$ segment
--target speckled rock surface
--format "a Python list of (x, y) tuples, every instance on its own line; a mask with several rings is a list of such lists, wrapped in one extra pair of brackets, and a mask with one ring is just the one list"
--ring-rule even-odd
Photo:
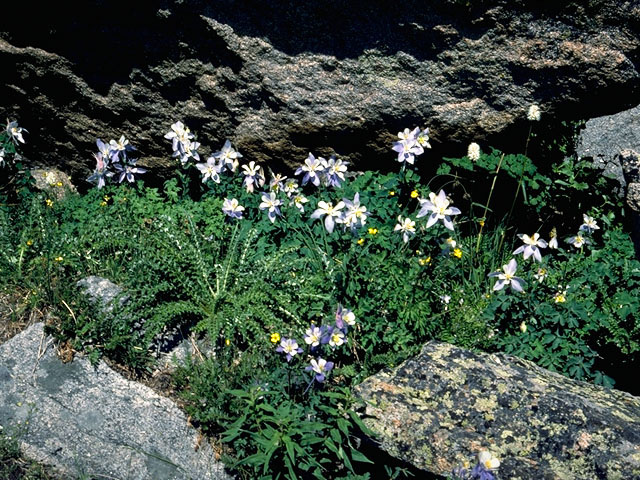
[(392, 371), (384, 371), (368, 379), (357, 388), (358, 393), (367, 403), (366, 414), (374, 416), (365, 421), (379, 435), (382, 448), (391, 454), (424, 470), (439, 474), (446, 474), (463, 461), (482, 450), (489, 450), (501, 460), (500, 479), (580, 479), (587, 480), (602, 479), (621, 480), (640, 479), (640, 399), (619, 391), (606, 389), (569, 379), (538, 367), (527, 361), (504, 355), (491, 355), (467, 351), (445, 343), (431, 342), (425, 345), (420, 355), (407, 361)]
[(623, 160), (620, 154), (626, 150), (640, 151), (640, 105), (616, 114), (589, 119), (586, 123), (585, 127), (580, 133), (576, 147), (577, 154), (581, 157), (588, 157), (594, 159), (594, 164), (602, 168), (605, 172), (615, 176), (622, 186), (628, 183), (640, 181), (640, 176), (637, 171), (623, 171)]
[(225, 474), (222, 464), (216, 461), (214, 453), (206, 441), (199, 444), (197, 431), (188, 425), (186, 416), (172, 401), (153, 392), (150, 388), (124, 378), (102, 363), (94, 369), (85, 357), (77, 356), (71, 363), (62, 363), (56, 354), (50, 340), (43, 335), (43, 325), (39, 322), (0, 346), (0, 423), (6, 431), (20, 424), (27, 427), (21, 438), (21, 446), (28, 456), (39, 462), (52, 465), (74, 478), (81, 474), (87, 474), (94, 478), (141, 480), (207, 480), (232, 478)]
[(219, 149), (228, 137), (249, 160), (280, 166), (300, 164), (310, 151), (326, 156), (335, 152), (361, 170), (388, 165), (394, 160), (389, 146), (398, 131), (418, 124), (431, 127), (434, 152), (463, 155), (470, 141), (521, 150), (529, 125), (525, 116), (530, 103), (539, 104), (545, 118), (580, 119), (614, 113), (640, 104), (640, 6), (636, 0), (537, 2), (522, 0), (443, 0), (439, 2), (354, 0), (346, 2), (168, 0), (145, 2), (99, 1), (69, 3), (59, 2), (41, 3), (35, 16), (30, 2), (7, 2), (0, 18), (0, 95), (5, 116), (13, 116), (30, 131), (23, 149), (26, 158), (41, 158), (72, 173), (74, 180), (83, 181), (94, 167), (95, 137), (117, 138), (124, 133), (139, 150), (141, 165), (152, 168), (146, 178), (177, 165), (163, 136), (174, 121), (181, 120), (198, 133), (204, 155)]

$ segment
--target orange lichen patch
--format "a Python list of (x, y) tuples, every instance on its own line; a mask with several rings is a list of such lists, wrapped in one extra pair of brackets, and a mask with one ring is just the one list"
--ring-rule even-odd
[(576, 439), (574, 446), (574, 449), (579, 450), (585, 450), (591, 445), (591, 441), (592, 437), (591, 436), (588, 432), (584, 431), (579, 434), (579, 435)]

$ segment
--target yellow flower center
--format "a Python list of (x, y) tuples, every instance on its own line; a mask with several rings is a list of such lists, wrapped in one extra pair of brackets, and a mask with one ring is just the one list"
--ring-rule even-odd
[(418, 191), (417, 190), (413, 190), (410, 195), (412, 199), (413, 198), (417, 198), (419, 195)]

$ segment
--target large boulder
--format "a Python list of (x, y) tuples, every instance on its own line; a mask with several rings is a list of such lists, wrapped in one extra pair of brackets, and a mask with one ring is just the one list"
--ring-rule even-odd
[(423, 470), (438, 474), (446, 474), (482, 450), (488, 450), (501, 461), (499, 479), (578, 479), (585, 480), (604, 479), (621, 480), (640, 479), (640, 399), (624, 392), (606, 389), (567, 378), (536, 366), (531, 362), (502, 354), (492, 355), (472, 352), (439, 342), (428, 342), (418, 356), (405, 362), (392, 371), (384, 371), (364, 381), (356, 391), (367, 402), (365, 423), (379, 435), (382, 448), (390, 454)]
[(212, 449), (188, 423), (186, 416), (173, 401), (156, 393), (146, 386), (124, 378), (101, 361), (95, 368), (86, 357), (78, 356), (70, 363), (63, 363), (58, 357), (51, 339), (45, 336), (42, 323), (37, 323), (0, 346), (0, 426), (6, 432), (18, 431), (22, 449), (28, 457), (53, 466), (66, 474), (65, 478), (74, 478), (83, 475), (99, 478), (126, 478), (134, 480), (207, 480), (230, 479)]
[(0, 19), (0, 96), (5, 114), (29, 129), (25, 151), (29, 158), (54, 165), (84, 179), (90, 172), (96, 136), (107, 140), (125, 134), (140, 151), (142, 165), (151, 166), (157, 172), (171, 164), (169, 143), (162, 138), (174, 121), (181, 120), (198, 133), (205, 154), (218, 149), (228, 137), (247, 158), (276, 166), (300, 164), (309, 151), (325, 155), (336, 152), (363, 170), (394, 160), (388, 146), (400, 129), (420, 124), (431, 127), (434, 151), (451, 141), (460, 155), (471, 140), (501, 143), (517, 140), (520, 150), (528, 131), (526, 112), (531, 103), (539, 104), (545, 118), (587, 118), (622, 110), (640, 102), (638, 59), (640, 43), (640, 7), (637, 1), (557, 2), (527, 2), (523, 0), (446, 0), (439, 2), (370, 2), (363, 0), (322, 2), (165, 0), (158, 2), (97, 1), (39, 4), (37, 15), (29, 2), (8, 2)]

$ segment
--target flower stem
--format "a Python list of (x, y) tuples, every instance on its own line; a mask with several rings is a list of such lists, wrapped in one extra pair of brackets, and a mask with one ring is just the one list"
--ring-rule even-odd
[(488, 197), (487, 202), (485, 206), (482, 218), (482, 223), (478, 235), (475, 252), (478, 252), (479, 250), (483, 230), (490, 202), (495, 186), (498, 174), (500, 170), (505, 154), (503, 153), (497, 166), (492, 183), (490, 191)]

